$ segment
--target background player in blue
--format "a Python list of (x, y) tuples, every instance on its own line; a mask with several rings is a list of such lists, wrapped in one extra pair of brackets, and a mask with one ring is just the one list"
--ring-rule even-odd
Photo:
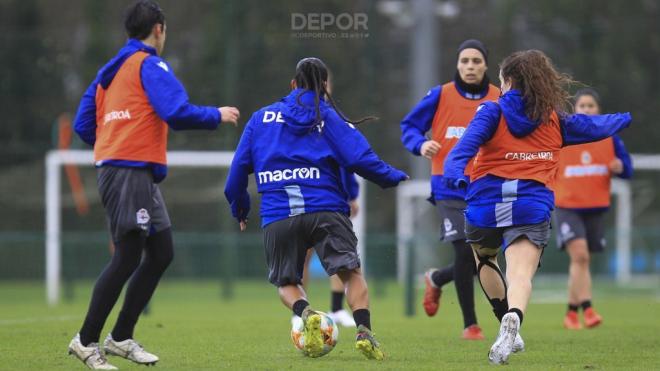
[[(401, 122), (401, 139), (405, 147), (416, 156), (422, 155), (431, 161), (431, 196), (430, 201), (436, 205), (438, 214), (442, 223), (440, 227), (441, 240), (452, 243), (454, 250), (454, 263), (442, 269), (431, 268), (425, 274), (425, 290), (423, 306), (427, 315), (434, 316), (438, 310), (443, 286), (453, 280), (463, 316), (463, 328), (462, 339), (479, 340), (484, 339), (481, 328), (477, 324), (474, 301), (474, 283), (475, 265), (471, 249), (465, 240), (464, 226), (465, 190), (448, 188), (443, 182), (443, 167), (446, 156), (459, 139), (481, 103), (490, 100), (495, 100), (499, 95), (499, 89), (491, 84), (487, 74), (488, 51), (485, 45), (477, 40), (472, 39), (462, 42), (457, 51), (457, 65), (453, 81), (432, 88), (421, 101)], [(430, 140), (425, 136), (430, 131)]]
[(297, 64), (292, 86), (293, 91), (281, 100), (254, 113), (244, 130), (233, 160), (225, 189), (225, 195), (231, 206), (232, 215), (239, 221), (241, 230), (245, 230), (250, 208), (250, 199), (247, 190), (249, 174), (254, 172), (258, 191), (262, 196), (261, 217), (270, 282), (277, 286), (281, 301), (305, 322), (305, 352), (313, 356), (322, 354), (323, 342), (319, 327), (321, 316), (312, 310), (301, 285), (305, 255), (310, 246), (315, 249), (328, 275), (337, 274), (346, 286), (347, 299), (358, 327), (356, 349), (371, 359), (382, 360), (383, 354), (372, 334), (367, 285), (360, 269), (360, 263), (356, 248), (357, 241), (349, 217), (348, 196), (343, 188), (340, 176), (340, 168), (352, 171), (384, 187), (392, 187), (409, 178), (406, 174), (382, 161), (372, 150), (364, 137), (353, 125), (367, 120), (350, 121), (337, 109), (331, 96), (326, 90), (329, 73), (324, 63), (316, 58), (305, 58)]

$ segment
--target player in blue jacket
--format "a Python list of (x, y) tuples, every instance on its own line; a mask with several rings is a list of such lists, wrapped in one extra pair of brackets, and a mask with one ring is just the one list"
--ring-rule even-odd
[(305, 351), (312, 356), (322, 356), (323, 342), (319, 329), (320, 315), (312, 310), (301, 285), (305, 256), (308, 249), (313, 246), (328, 275), (337, 274), (346, 286), (346, 295), (358, 328), (356, 348), (369, 359), (383, 359), (383, 354), (372, 335), (367, 286), (360, 269), (360, 263), (356, 248), (357, 241), (349, 217), (348, 197), (341, 180), (341, 168), (354, 172), (382, 187), (392, 187), (409, 178), (405, 173), (381, 161), (355, 126), (369, 118), (356, 121), (348, 120), (337, 108), (327, 89), (328, 69), (319, 58), (304, 58), (297, 64), (291, 93), (278, 102), (263, 108), (254, 113), (245, 128), (237, 148), (225, 189), (225, 195), (231, 206), (232, 215), (239, 221), (241, 230), (245, 230), (250, 208), (250, 199), (247, 190), (249, 173), (255, 173), (258, 192), (262, 195), (261, 217), (270, 282), (277, 287), (282, 302), (305, 321)]
[[(447, 157), (444, 167), (445, 181), (453, 188), (467, 187), (465, 220), (467, 241), (472, 245), (476, 257), (478, 276), (483, 289), (501, 323), (499, 335), (489, 352), (489, 360), (496, 364), (507, 363), (510, 354), (515, 351), (520, 327), (532, 291), (532, 280), (550, 236), (550, 218), (554, 203), (553, 184), (558, 165), (560, 149), (564, 146), (596, 141), (609, 137), (630, 125), (630, 113), (588, 116), (583, 114), (567, 115), (564, 110), (569, 96), (562, 86), (571, 80), (556, 71), (549, 58), (537, 49), (513, 53), (502, 62), (500, 72), (502, 97), (496, 102), (488, 102), (481, 105), (465, 133)], [(507, 265), (505, 280), (496, 260), (499, 247), (503, 247)], [(464, 169), (475, 155), (469, 186), (464, 174)]]
[[(174, 75), (169, 66), (161, 57), (166, 38), (165, 14), (155, 1), (143, 0), (133, 4), (126, 13), (125, 26), (129, 41), (99, 72), (82, 97), (74, 123), (75, 132), (87, 143), (93, 146), (100, 196), (105, 209), (115, 250), (111, 260), (96, 281), (85, 320), (79, 332), (69, 343), (69, 353), (75, 356), (92, 369), (117, 369), (105, 359), (105, 354), (117, 355), (140, 364), (155, 364), (159, 358), (145, 350), (132, 336), (140, 315), (154, 292), (162, 275), (174, 257), (170, 218), (158, 185), (167, 175), (166, 147), (168, 130), (216, 129), (221, 122), (236, 124), (239, 114), (237, 108), (198, 106), (190, 103), (184, 88)], [(124, 302), (113, 329), (103, 342), (104, 353), (100, 349), (99, 340), (102, 329), (122, 290), (129, 278)]]

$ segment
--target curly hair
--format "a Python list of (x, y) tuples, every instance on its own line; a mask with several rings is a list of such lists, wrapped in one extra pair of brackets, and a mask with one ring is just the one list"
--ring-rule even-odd
[(567, 90), (568, 86), (574, 82), (569, 75), (558, 72), (549, 58), (540, 50), (527, 50), (516, 52), (506, 57), (500, 65), (501, 75), (504, 80), (510, 80), (513, 88), (520, 90), (525, 102), (525, 111), (527, 116), (535, 122), (548, 122), (553, 111), (562, 114), (567, 113), (567, 108), (571, 106), (570, 95)]

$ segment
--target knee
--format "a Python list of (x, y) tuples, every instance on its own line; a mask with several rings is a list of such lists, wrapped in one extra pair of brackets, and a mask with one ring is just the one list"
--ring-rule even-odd
[(586, 267), (588, 266), (590, 262), (590, 258), (589, 254), (585, 252), (585, 253), (576, 254), (572, 256), (571, 261), (572, 263), (582, 267)]
[(163, 251), (159, 253), (152, 257), (153, 262), (161, 269), (164, 270), (170, 265), (174, 258), (174, 254), (173, 249), (164, 249)]

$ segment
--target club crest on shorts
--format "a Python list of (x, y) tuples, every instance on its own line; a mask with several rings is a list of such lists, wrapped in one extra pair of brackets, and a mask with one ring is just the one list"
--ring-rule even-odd
[(560, 230), (563, 237), (565, 239), (571, 238), (574, 234), (571, 229), (570, 225), (568, 223), (564, 222), (561, 225)]
[(454, 230), (453, 225), (450, 219), (448, 218), (444, 218), (444, 222), (443, 222), (445, 230), (445, 236), (450, 236), (456, 234), (457, 232), (458, 231)]
[(150, 216), (147, 210), (143, 208), (139, 209), (136, 213), (136, 221), (139, 226), (145, 231), (150, 220)]

